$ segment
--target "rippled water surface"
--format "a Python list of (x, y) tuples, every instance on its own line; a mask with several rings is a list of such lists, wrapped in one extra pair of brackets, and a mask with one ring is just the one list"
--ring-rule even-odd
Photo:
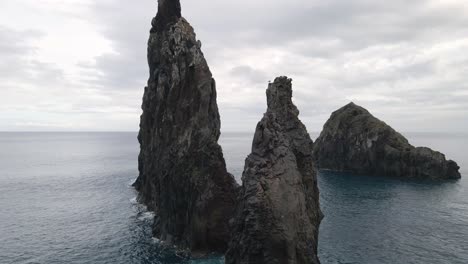
[[(151, 237), (150, 225), (153, 216), (135, 201), (136, 194), (130, 185), (137, 175), (138, 144), (134, 133), (0, 133), (0, 263), (160, 263), (224, 263), (220, 257), (201, 260), (185, 260), (172, 249), (161, 245)], [(319, 253), (323, 263), (468, 263), (468, 161), (465, 154), (468, 147), (468, 135), (408, 134), (409, 139), (416, 145), (426, 145), (442, 151), (457, 161), (462, 168), (463, 180), (444, 183), (425, 182), (421, 183), (379, 178), (323, 173), (319, 176), (322, 208), (326, 216), (321, 226)], [(252, 134), (225, 133), (221, 140), (229, 170), (239, 179), (242, 172), (245, 156), (249, 153)]]

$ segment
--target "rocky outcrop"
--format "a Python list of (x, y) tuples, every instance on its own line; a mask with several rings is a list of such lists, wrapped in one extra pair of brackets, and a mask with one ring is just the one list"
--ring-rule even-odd
[(220, 136), (220, 119), (218, 111), (215, 82), (201, 51), (201, 43), (197, 40), (193, 29), (187, 21), (181, 16), (179, 0), (159, 0), (158, 13), (152, 22), (152, 27), (148, 45), (148, 60), (150, 71), (150, 76), (144, 93), (139, 136), (138, 137), (141, 147), (139, 158), (139, 176), (134, 185), (139, 192), (139, 200), (155, 211), (155, 216), (153, 231), (154, 235), (164, 241), (200, 253), (216, 251), (225, 252), (229, 238), (229, 221), (233, 216), (237, 186), (233, 177), (227, 171), (221, 148), (217, 142)]
[(314, 145), (314, 155), (316, 159), (316, 165), (321, 169), (325, 169), (370, 175), (377, 175), (410, 178), (439, 179), (460, 179), (459, 166), (452, 160), (447, 161), (443, 154), (424, 147), (413, 147), (406, 138), (386, 124), (373, 116), (365, 109), (352, 103), (350, 103), (332, 114), (331, 118), (327, 121), (321, 134)]
[(312, 152), (313, 143), (305, 127), (298, 118), (299, 112), (291, 100), (292, 95), (291, 80), (285, 77), (279, 77), (267, 88), (268, 110), (257, 126), (253, 142), (252, 152), (246, 160), (245, 169), (242, 177), (243, 185), (239, 198), (239, 202), (232, 237), (226, 257), (226, 264), (304, 264), (319, 263), (317, 255), (317, 243), (319, 226), (322, 216), (319, 206), (319, 192), (317, 187), (316, 172), (313, 165)]

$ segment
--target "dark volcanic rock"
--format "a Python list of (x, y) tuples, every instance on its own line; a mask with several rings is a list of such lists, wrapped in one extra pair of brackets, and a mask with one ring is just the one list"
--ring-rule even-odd
[(237, 185), (233, 177), (227, 171), (221, 148), (217, 142), (220, 135), (220, 119), (217, 106), (215, 82), (201, 51), (201, 44), (197, 40), (193, 29), (187, 21), (180, 16), (180, 4), (178, 0), (159, 0), (159, 12), (154, 20), (148, 44), (148, 59), (150, 71), (150, 77), (144, 94), (139, 136), (138, 137), (141, 147), (139, 158), (139, 177), (134, 185), (139, 192), (139, 200), (156, 212), (153, 230), (155, 236), (167, 242), (202, 253), (214, 251), (225, 252), (229, 238), (229, 221), (233, 216)]
[(362, 174), (412, 178), (437, 179), (460, 179), (459, 166), (453, 161), (447, 161), (443, 154), (424, 147), (416, 148), (409, 144), (408, 140), (389, 126), (373, 116), (365, 109), (352, 103), (350, 103), (332, 114), (331, 118), (326, 123), (323, 130), (314, 147), (314, 155), (316, 159), (316, 165), (321, 169), (325, 169)]
[(243, 183), (232, 237), (226, 257), (226, 264), (260, 264), (264, 263), (273, 264), (304, 264), (319, 263), (317, 255), (317, 243), (319, 226), (322, 216), (319, 206), (319, 192), (317, 187), (316, 172), (313, 165), (312, 152), (313, 143), (305, 127), (298, 118), (299, 112), (291, 100), (292, 95), (291, 80), (285, 77), (279, 77), (267, 89), (268, 109), (262, 120), (258, 124), (253, 142), (252, 152), (246, 160), (245, 168), (242, 179)]
[(167, 25), (176, 23), (181, 17), (181, 8), (179, 0), (158, 0), (158, 12), (155, 18), (153, 19), (151, 33), (162, 32), (165, 30)]

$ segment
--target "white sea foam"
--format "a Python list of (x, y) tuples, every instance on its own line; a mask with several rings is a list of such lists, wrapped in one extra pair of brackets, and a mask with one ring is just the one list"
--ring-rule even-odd
[(142, 212), (138, 214), (138, 220), (143, 221), (148, 220), (152, 220), (154, 218), (155, 214), (153, 212), (147, 211), (146, 212)]
[(139, 202), (137, 197), (134, 197), (129, 200), (131, 204), (136, 210), (136, 218), (140, 221), (144, 221), (148, 220), (153, 219), (155, 215), (154, 212), (148, 210), (147, 206)]
[(132, 187), (133, 189), (133, 184), (135, 183), (137, 179), (133, 179), (131, 180), (127, 183), (128, 188), (129, 187)]

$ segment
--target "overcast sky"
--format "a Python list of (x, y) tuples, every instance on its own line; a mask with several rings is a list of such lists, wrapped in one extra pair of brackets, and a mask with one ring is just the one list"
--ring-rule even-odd
[[(400, 131), (465, 132), (468, 128), (468, 0), (391, 0), (254, 0), (182, 0), (182, 14), (193, 26), (217, 83), (219, 105), (223, 131), (253, 131), (266, 109), (265, 90), (269, 81), (280, 75), (286, 75), (293, 79), (294, 100), (309, 131), (320, 131), (331, 112), (352, 101), (365, 107), (378, 117)], [(148, 73), (146, 58), (146, 46), (151, 19), (157, 12), (157, 0), (1, 0), (0, 6), (0, 131), (138, 131), (141, 100)]]

